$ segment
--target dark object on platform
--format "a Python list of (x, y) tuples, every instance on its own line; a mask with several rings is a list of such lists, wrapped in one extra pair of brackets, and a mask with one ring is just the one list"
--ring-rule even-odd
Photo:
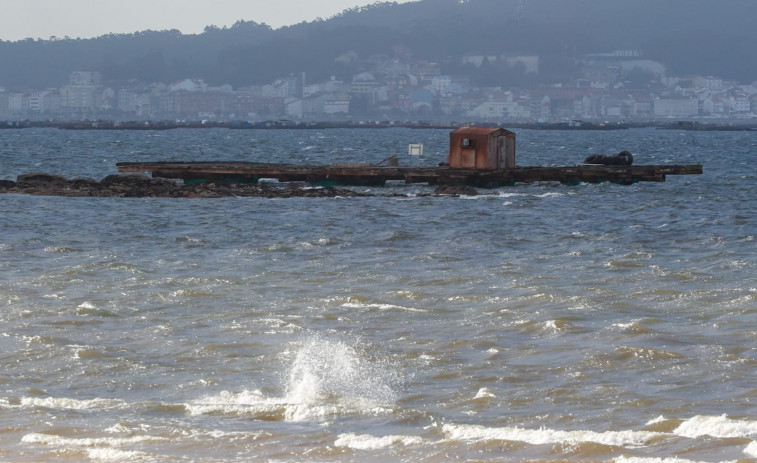
[(596, 154), (591, 155), (584, 160), (584, 164), (618, 165), (623, 165), (630, 166), (633, 162), (633, 155), (629, 152), (624, 150), (619, 153), (614, 155)]

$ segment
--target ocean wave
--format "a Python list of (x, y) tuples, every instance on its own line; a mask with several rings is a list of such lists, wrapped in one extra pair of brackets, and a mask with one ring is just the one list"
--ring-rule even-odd
[(183, 405), (191, 415), (220, 415), (243, 416), (262, 421), (280, 421), (295, 422), (313, 420), (320, 420), (349, 415), (380, 415), (393, 413), (392, 409), (379, 406), (370, 401), (353, 398), (342, 398), (331, 396), (324, 396), (305, 402), (300, 401), (296, 398), (286, 397), (269, 397), (258, 391), (244, 391), (236, 393), (228, 391), (224, 391), (214, 396), (208, 396)]
[(641, 447), (646, 445), (651, 441), (664, 435), (663, 434), (649, 431), (608, 431), (604, 432), (584, 431), (562, 431), (543, 428), (536, 430), (513, 427), (506, 427), (494, 428), (477, 425), (464, 425), (446, 424), (441, 428), (448, 440), (473, 441), (516, 441), (534, 445), (553, 444), (577, 444), (590, 442), (609, 446), (628, 447)]
[(44, 397), (46, 398), (23, 397), (20, 401), (21, 408), (44, 408), (60, 410), (77, 410), (114, 409), (124, 407), (126, 404), (123, 400), (113, 399), (98, 398), (86, 400), (82, 400), (67, 398)]
[(672, 433), (683, 437), (696, 438), (704, 436), (709, 436), (719, 438), (746, 438), (757, 437), (757, 421), (749, 420), (737, 420), (728, 418), (725, 414), (720, 416), (696, 416), (684, 421)]
[(409, 446), (420, 445), (424, 443), (423, 439), (417, 436), (403, 435), (393, 435), (377, 437), (371, 435), (351, 433), (338, 435), (334, 445), (338, 447), (345, 447), (360, 450), (376, 450), (401, 446)]
[(30, 433), (23, 436), (21, 440), (23, 443), (30, 444), (43, 445), (55, 447), (100, 447), (104, 446), (113, 447), (120, 447), (148, 442), (164, 442), (169, 440), (168, 438), (155, 436), (143, 435), (127, 437), (107, 437), (75, 438), (65, 437), (53, 434), (41, 433)]
[(494, 398), (496, 398), (496, 395), (491, 392), (488, 388), (480, 388), (476, 395), (475, 394), (474, 400), (486, 400)]
[(685, 356), (676, 352), (665, 351), (657, 349), (625, 346), (621, 346), (616, 351), (616, 359), (621, 361), (626, 360), (642, 360), (651, 361), (674, 360), (680, 360), (685, 358)]
[(115, 462), (132, 461), (140, 461), (152, 458), (152, 455), (142, 452), (108, 448), (95, 448), (93, 449), (87, 449), (86, 451), (89, 458), (96, 461), (111, 461)]
[[(613, 463), (707, 463), (709, 462), (704, 462), (685, 459), (675, 457), (669, 458), (662, 458), (640, 457), (630, 457), (622, 456), (613, 460)], [(722, 461), (718, 463), (735, 463), (737, 462), (731, 461)]]
[(74, 248), (67, 247), (53, 246), (49, 246), (44, 248), (44, 252), (49, 253), (54, 253), (52, 254), (59, 253), (64, 254), (71, 253), (75, 253), (82, 252), (82, 250)]
[(654, 331), (645, 325), (640, 321), (633, 321), (626, 323), (616, 323), (612, 325), (612, 327), (621, 331), (626, 334), (639, 335), (652, 333)]
[(153, 436), (134, 436), (125, 438), (115, 437), (75, 438), (64, 437), (53, 434), (41, 433), (29, 433), (22, 437), (21, 442), (30, 445), (38, 445), (55, 448), (60, 451), (71, 450), (81, 450), (89, 459), (99, 461), (140, 461), (149, 459), (153, 456), (143, 452), (121, 449), (121, 447), (149, 442), (165, 442), (170, 439)]
[(755, 441), (754, 441), (747, 445), (743, 452), (748, 455), (752, 457), (757, 457), (757, 442)]
[(365, 303), (355, 302), (349, 302), (342, 304), (342, 307), (347, 308), (372, 309), (376, 309), (384, 311), (393, 310), (403, 311), (408, 312), (416, 312), (425, 313), (430, 311), (427, 309), (421, 309), (391, 304)]
[(265, 421), (282, 421), (286, 418), (287, 404), (281, 400), (267, 398), (262, 392), (255, 390), (236, 393), (228, 391), (223, 391), (217, 395), (200, 398), (185, 405), (186, 411), (192, 415), (222, 414), (227, 415), (242, 415)]

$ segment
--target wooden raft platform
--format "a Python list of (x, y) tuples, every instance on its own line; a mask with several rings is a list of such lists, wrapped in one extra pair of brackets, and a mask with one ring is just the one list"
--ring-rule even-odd
[(615, 166), (586, 164), (566, 167), (517, 167), (508, 169), (488, 170), (461, 169), (446, 167), (397, 167), (366, 165), (304, 165), (238, 162), (122, 162), (116, 165), (120, 172), (151, 173), (153, 177), (182, 179), (187, 183), (210, 182), (237, 182), (256, 183), (261, 179), (275, 179), (281, 182), (292, 182), (297, 181), (320, 185), (382, 186), (388, 181), (402, 181), (408, 184), (416, 183), (469, 185), (483, 188), (534, 182), (560, 182), (568, 184), (612, 182), (623, 184), (631, 184), (644, 181), (663, 182), (667, 175), (691, 175), (702, 174), (702, 165), (659, 165)]

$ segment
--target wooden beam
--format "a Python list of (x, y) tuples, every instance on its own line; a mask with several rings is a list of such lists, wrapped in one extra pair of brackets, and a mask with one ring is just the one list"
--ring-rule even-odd
[(273, 164), (242, 162), (150, 162), (146, 163), (117, 163), (119, 172), (149, 172), (155, 177), (178, 178), (186, 181), (255, 182), (262, 178), (276, 179), (283, 182), (296, 181), (307, 181), (313, 183), (328, 183), (348, 185), (381, 185), (390, 180), (402, 181), (406, 183), (459, 184), (483, 187), (549, 181), (557, 181), (567, 183), (598, 183), (606, 181), (628, 184), (642, 181), (663, 182), (667, 175), (697, 175), (703, 172), (702, 165), (652, 165), (630, 166), (582, 165), (559, 167), (544, 167), (532, 166), (495, 170), (454, 169), (447, 167), (394, 167), (354, 165), (344, 166)]

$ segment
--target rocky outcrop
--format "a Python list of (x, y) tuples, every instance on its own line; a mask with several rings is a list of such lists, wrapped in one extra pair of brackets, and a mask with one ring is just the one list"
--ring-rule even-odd
[[(11, 193), (44, 196), (89, 197), (117, 197), (130, 198), (153, 197), (191, 198), (250, 197), (279, 198), (306, 197), (338, 197), (378, 196), (375, 194), (358, 192), (347, 188), (329, 187), (312, 187), (303, 182), (249, 184), (245, 183), (215, 183), (185, 184), (181, 181), (163, 178), (154, 178), (141, 174), (120, 174), (110, 175), (99, 181), (92, 178), (76, 178), (71, 180), (59, 175), (40, 173), (18, 175), (16, 181), (0, 180), (0, 193)], [(474, 196), (479, 194), (475, 188), (462, 185), (440, 185), (432, 194), (446, 196)], [(405, 194), (388, 193), (382, 196), (405, 196)]]
[(462, 185), (441, 185), (435, 190), (434, 194), (437, 195), (465, 196), (474, 196), (478, 195), (478, 191), (474, 187)]
[(150, 197), (199, 198), (213, 198), (234, 196), (247, 197), (285, 198), (290, 197), (307, 197), (364, 196), (350, 189), (332, 187), (318, 188), (310, 188), (303, 184), (262, 184), (258, 185), (239, 183), (220, 184), (211, 183), (188, 185), (170, 179), (154, 178), (142, 174), (110, 175), (99, 181), (89, 178), (78, 178), (71, 180), (59, 175), (40, 173), (31, 173), (18, 176), (16, 181), (0, 180), (0, 193), (13, 193), (46, 196), (91, 197), (123, 197), (127, 198)]

